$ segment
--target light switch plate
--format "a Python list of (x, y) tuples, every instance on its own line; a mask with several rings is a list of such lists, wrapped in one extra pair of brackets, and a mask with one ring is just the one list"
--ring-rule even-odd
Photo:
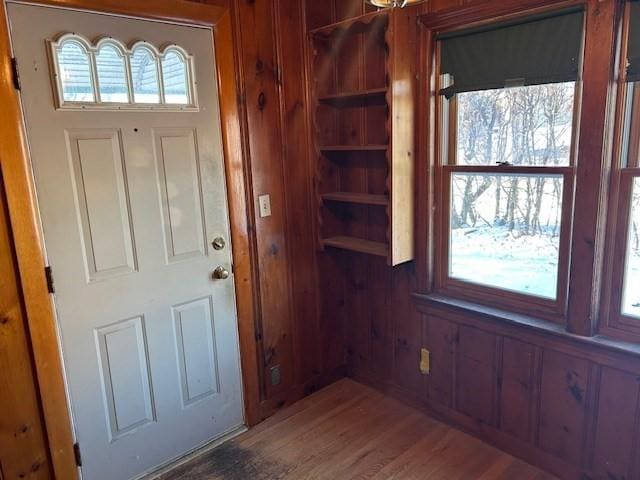
[(258, 197), (259, 207), (259, 213), (261, 218), (263, 218), (271, 216), (271, 209), (270, 194), (265, 194)]

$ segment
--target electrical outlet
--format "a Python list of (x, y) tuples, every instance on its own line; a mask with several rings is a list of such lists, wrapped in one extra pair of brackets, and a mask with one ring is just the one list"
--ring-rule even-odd
[(427, 375), (430, 374), (430, 352), (427, 348), (422, 348), (421, 350), (420, 371), (423, 375)]
[(259, 213), (261, 218), (269, 217), (272, 214), (271, 209), (270, 194), (265, 194), (258, 197), (259, 207)]

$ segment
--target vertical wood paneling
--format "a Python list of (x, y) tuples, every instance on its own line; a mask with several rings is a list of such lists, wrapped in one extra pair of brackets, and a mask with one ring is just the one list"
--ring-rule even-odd
[(638, 456), (637, 446), (634, 442), (638, 436), (636, 419), (639, 413), (640, 378), (636, 375), (632, 375), (612, 368), (603, 368), (599, 388), (599, 398), (593, 452), (590, 456), (592, 460), (592, 470), (596, 478), (619, 479), (632, 478), (633, 459)]
[(27, 478), (44, 480), (54, 477), (47, 452), (47, 444), (39, 404), (39, 398), (35, 386), (35, 373), (33, 367), (26, 324), (20, 296), (16, 266), (13, 257), (13, 246), (8, 224), (4, 187), (0, 175), (0, 251), (4, 253), (0, 257), (0, 477), (5, 475), (7, 479)]
[(532, 345), (510, 338), (504, 338), (502, 354), (502, 369), (500, 385), (500, 411), (499, 428), (507, 433), (525, 441), (529, 441), (531, 430), (532, 398), (533, 394), (535, 350)]
[(318, 290), (316, 266), (316, 248), (313, 219), (309, 212), (314, 211), (312, 170), (306, 139), (309, 135), (306, 112), (305, 54), (298, 41), (291, 41), (295, 35), (305, 45), (303, 33), (304, 22), (302, 4), (299, 0), (278, 0), (277, 7), (278, 33), (281, 71), (282, 125), (283, 136), (284, 170), (283, 187), (286, 204), (286, 222), (291, 283), (292, 323), (295, 337), (294, 352), (297, 383), (302, 384), (312, 377), (321, 373), (320, 345), (317, 340), (320, 328), (318, 321)]
[(392, 350), (393, 356), (392, 360), (393, 366), (393, 382), (407, 390), (420, 396), (425, 377), (419, 373), (420, 350), (423, 345), (423, 322), (422, 317), (416, 310), (407, 292), (411, 292), (415, 284), (415, 273), (413, 264), (405, 264), (392, 269), (391, 293), (388, 321), (391, 325)]
[(456, 361), (456, 406), (459, 411), (479, 422), (489, 425), (493, 425), (495, 421), (496, 389), (497, 383), (496, 360), (496, 336), (471, 327), (459, 327), (459, 337)]
[(428, 379), (427, 398), (431, 401), (447, 407), (453, 407), (455, 386), (455, 358), (459, 333), (457, 327), (454, 323), (434, 317), (428, 319), (428, 324), (425, 341), (426, 347), (430, 350), (431, 360), (431, 372)]
[[(377, 378), (382, 378), (386, 383), (390, 378), (392, 361), (389, 334), (390, 324), (388, 320), (391, 316), (390, 303), (391, 299), (387, 294), (392, 288), (391, 273), (387, 267), (386, 259), (381, 257), (369, 257), (369, 281), (368, 295), (371, 311), (371, 367)], [(374, 278), (378, 281), (370, 281)]]
[[(267, 398), (292, 386), (294, 380), (289, 278), (286, 227), (282, 141), (280, 126), (280, 98), (277, 84), (279, 79), (275, 44), (275, 32), (273, 2), (268, 0), (257, 0), (253, 2), (236, 1), (239, 23), (240, 59), (243, 76), (246, 107), (251, 174), (254, 199), (263, 194), (269, 194), (271, 198), (272, 216), (265, 218), (255, 218), (255, 223), (259, 276), (264, 378)], [(281, 384), (272, 386), (269, 377), (271, 368), (279, 365), (281, 370)]]
[(322, 347), (322, 362), (323, 372), (331, 372), (346, 364), (346, 349), (347, 335), (346, 331), (348, 319), (345, 296), (346, 288), (346, 266), (347, 254), (343, 252), (337, 253), (333, 252), (329, 254), (321, 253), (318, 257), (320, 296), (320, 306), (321, 330), (320, 339)]
[(581, 464), (582, 447), (585, 433), (586, 407), (589, 371), (589, 361), (550, 350), (546, 350), (544, 354), (542, 376), (538, 441), (540, 448), (564, 460), (577, 465)]

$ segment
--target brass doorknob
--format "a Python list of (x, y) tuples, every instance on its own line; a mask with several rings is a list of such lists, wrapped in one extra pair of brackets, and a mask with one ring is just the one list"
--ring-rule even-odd
[(226, 243), (223, 237), (217, 237), (212, 241), (212, 245), (215, 250), (221, 250), (225, 248)]
[(219, 266), (214, 270), (213, 275), (212, 275), (214, 279), (219, 279), (223, 280), (229, 278), (229, 271), (223, 267)]

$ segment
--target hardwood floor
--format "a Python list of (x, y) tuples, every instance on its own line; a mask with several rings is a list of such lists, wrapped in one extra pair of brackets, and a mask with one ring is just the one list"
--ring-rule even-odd
[(500, 480), (551, 480), (555, 477), (510, 456), (470, 436), (432, 419), (420, 412), (374, 390), (348, 379), (344, 379), (285, 409), (256, 427), (221, 446), (180, 466), (161, 477), (161, 480), (206, 480), (341, 479)]

